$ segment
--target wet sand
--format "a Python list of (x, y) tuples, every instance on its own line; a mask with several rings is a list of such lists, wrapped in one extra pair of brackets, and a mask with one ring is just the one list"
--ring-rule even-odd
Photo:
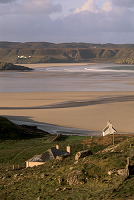
[(34, 69), (40, 67), (53, 67), (62, 66), (60, 67), (67, 66), (79, 66), (88, 65), (97, 64), (95, 63), (41, 63), (37, 64), (23, 64), (23, 66), (29, 67)]
[(12, 117), (17, 120), (21, 118), (22, 121), (29, 121), (31, 120), (39, 122), (53, 124), (61, 126), (79, 128), (77, 129), (91, 130), (97, 133), (102, 131), (105, 126), (107, 121), (111, 120), (115, 129), (120, 133), (134, 133), (134, 92), (105, 92), (99, 92), (47, 92), (15, 93), (0, 93), (0, 115)]
[[(134, 90), (133, 86), (134, 82), (133, 73), (122, 73), (124, 74), (109, 72), (91, 72), (87, 73), (83, 72), (71, 72), (67, 73), (63, 72), (43, 71), (34, 71), (29, 73), (19, 72), (14, 73), (6, 72), (1, 73), (1, 79), (0, 86), (1, 84), (0, 103), (0, 115), (7, 116), (11, 119), (26, 123), (26, 122), (33, 123), (41, 123), (39, 127), (45, 127), (53, 132), (62, 131), (77, 133), (77, 131), (83, 134), (86, 130), (90, 135), (101, 134), (102, 130), (106, 125), (107, 121), (111, 120), (115, 129), (120, 133), (134, 133)], [(86, 65), (90, 65), (94, 63), (45, 63), (41, 64), (25, 64), (24, 66), (33, 68), (44, 67), (71, 66)], [(69, 129), (70, 126), (76, 129)]]

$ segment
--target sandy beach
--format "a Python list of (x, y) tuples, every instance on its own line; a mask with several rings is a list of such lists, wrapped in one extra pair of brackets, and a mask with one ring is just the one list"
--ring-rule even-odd
[(97, 64), (95, 63), (40, 63), (36, 64), (23, 64), (23, 66), (28, 67), (30, 67), (34, 69), (36, 68), (43, 67), (57, 67), (58, 66), (60, 67), (67, 66), (65, 67), (70, 66), (79, 66), (88, 65)]
[[(51, 125), (55, 125), (69, 128), (70, 127), (77, 129), (81, 129), (90, 131), (94, 134), (101, 134), (103, 129), (106, 125), (107, 121), (111, 120), (115, 129), (120, 133), (134, 133), (134, 90), (133, 86), (134, 82), (134, 78), (133, 73), (119, 73), (103, 71), (104, 72), (82, 70), (85, 69), (85, 65), (90, 66), (95, 64), (92, 63), (45, 63), (41, 64), (25, 64), (25, 66), (37, 69), (30, 72), (2, 72), (0, 78), (0, 116), (6, 116), (10, 119), (25, 122), (33, 122), (49, 124), (48, 130)], [(51, 67), (59, 71), (44, 70), (42, 72), (40, 68), (51, 68)], [(62, 130), (57, 127), (53, 126), (53, 130)], [(67, 69), (71, 70), (66, 73), (66, 68)], [(65, 70), (61, 71), (62, 67)]]
[(120, 133), (134, 133), (134, 92), (103, 92), (99, 92), (42, 92), (20, 93), (1, 93), (0, 98), (0, 110), (1, 116), (13, 116), (17, 121), (21, 116), (21, 120), (28, 121), (32, 120), (39, 122), (53, 124), (68, 127), (81, 128), (79, 129), (92, 130), (100, 133), (105, 126), (107, 121), (111, 120), (115, 129)]

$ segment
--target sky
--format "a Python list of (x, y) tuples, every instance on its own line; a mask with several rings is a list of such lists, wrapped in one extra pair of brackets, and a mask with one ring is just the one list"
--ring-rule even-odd
[(44, 42), (52, 42), (56, 43), (71, 42), (104, 43), (134, 43), (134, 0), (0, 0), (0, 41), (29, 42), (27, 41)]

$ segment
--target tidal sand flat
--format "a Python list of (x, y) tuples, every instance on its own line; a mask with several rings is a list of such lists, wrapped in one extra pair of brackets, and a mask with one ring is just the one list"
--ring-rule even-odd
[(30, 64), (24, 65), (35, 69), (33, 71), (27, 72), (13, 72), (9, 71), (0, 73), (0, 115), (7, 116), (11, 119), (30, 122), (37, 122), (58, 125), (64, 127), (87, 130), (97, 134), (101, 134), (102, 129), (105, 127), (107, 121), (111, 120), (119, 133), (133, 133), (133, 128), (134, 120), (133, 116), (134, 110), (134, 66), (122, 66), (110, 64), (89, 64), (85, 63), (75, 64), (55, 64), (53, 63), (49, 64)]
[(0, 73), (0, 92), (3, 93), (29, 92), (48, 92), (53, 91), (51, 92), (58, 91), (56, 92), (63, 91), (134, 91), (134, 65), (133, 68), (128, 68), (128, 65), (124, 70), (124, 66), (118, 66), (110, 64), (81, 64), (82, 65), (76, 64), (56, 64), (50, 63), (52, 64), (39, 64), (31, 65), (29, 64), (25, 65), (35, 69), (33, 71), (27, 72), (14, 72), (8, 71)]
[[(0, 109), (1, 115), (6, 116), (15, 120), (30, 121), (34, 121), (44, 123), (53, 124), (61, 126), (70, 127), (81, 129), (90, 130), (101, 134), (101, 130), (105, 127), (107, 121), (110, 120), (112, 121), (114, 126), (119, 133), (133, 133), (133, 129), (134, 119), (133, 115), (134, 111), (134, 92), (103, 92), (99, 91), (97, 92), (54, 92), (16, 93), (3, 93), (0, 97), (1, 107)], [(10, 117), (14, 115), (14, 118)]]

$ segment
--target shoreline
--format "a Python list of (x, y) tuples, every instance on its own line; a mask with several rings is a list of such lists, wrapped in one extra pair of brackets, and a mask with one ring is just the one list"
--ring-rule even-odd
[(6, 93), (32, 92), (47, 92), (52, 91), (50, 92), (59, 91), (86, 91), (134, 91), (134, 73), (129, 73), (131, 72), (126, 73), (118, 71), (117, 74), (114, 70), (112, 71), (104, 71), (100, 69), (100, 72), (95, 66), (95, 62), (93, 66), (92, 63), (84, 63), (88, 65), (83, 66), (83, 62), (78, 64), (82, 66), (75, 67), (76, 63), (70, 67), (68, 64), (63, 64), (67, 67), (64, 67), (62, 63), (58, 64), (52, 63), (48, 64), (44, 64), (28, 64), (27, 63), (28, 67), (32, 67), (36, 69), (31, 72), (2, 72), (0, 80), (0, 92)]
[(10, 117), (7, 116), (8, 119), (14, 123), (20, 125), (24, 125), (37, 126), (37, 128), (47, 132), (51, 134), (57, 135), (58, 134), (66, 135), (71, 136), (98, 136), (102, 134), (103, 133), (91, 130), (80, 129), (71, 127), (67, 127), (53, 124), (43, 123), (38, 122), (30, 120), (31, 121), (24, 121), (27, 119), (23, 119), (23, 121), (15, 119), (13, 116), (13, 119), (10, 115)]
[(34, 64), (21, 64), (26, 67), (30, 66), (28, 67), (32, 66), (33, 69), (40, 67), (54, 67), (61, 66), (59, 67), (64, 66), (78, 66), (87, 65), (91, 65), (100, 64), (98, 63), (38, 63)]

